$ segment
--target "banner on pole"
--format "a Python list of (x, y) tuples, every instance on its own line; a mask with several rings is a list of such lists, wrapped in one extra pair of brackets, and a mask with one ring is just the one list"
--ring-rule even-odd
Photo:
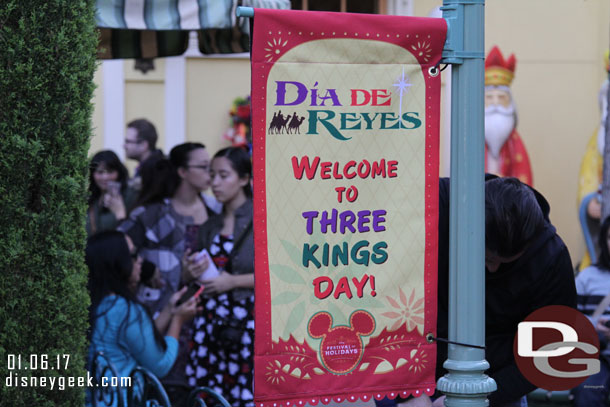
[(442, 19), (257, 9), (254, 21), (252, 53), (252, 123), (253, 135), (256, 321), (254, 385), (256, 405), (273, 407), (359, 400), (434, 393), (436, 345), (426, 339), (436, 331), (438, 179), (438, 151), (440, 76), (434, 68), (440, 61), (447, 26)]

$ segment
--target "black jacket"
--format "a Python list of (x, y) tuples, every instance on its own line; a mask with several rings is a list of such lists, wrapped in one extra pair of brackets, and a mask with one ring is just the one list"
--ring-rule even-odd
[[(522, 376), (517, 367), (513, 355), (513, 342), (517, 329), (517, 325), (535, 310), (547, 305), (564, 305), (576, 308), (576, 293), (572, 263), (567, 248), (556, 232), (548, 217), (550, 209), (548, 202), (541, 194), (532, 189), (535, 194), (547, 222), (544, 228), (521, 256), (515, 262), (502, 264), (495, 273), (486, 272), (486, 311), (486, 360), (491, 364), (487, 374), (497, 382), (498, 390), (490, 395), (489, 399), (492, 406), (516, 400), (536, 388)], [(448, 332), (449, 209), (449, 179), (445, 178), (439, 181), (439, 230), (438, 309), (437, 334), (439, 338), (447, 338)], [(438, 341), (437, 352), (437, 379), (446, 373), (441, 364), (447, 359), (447, 344)]]

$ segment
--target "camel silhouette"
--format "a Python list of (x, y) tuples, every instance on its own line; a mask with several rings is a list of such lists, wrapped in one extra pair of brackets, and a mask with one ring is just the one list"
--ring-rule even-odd
[(300, 127), (303, 122), (306, 118), (304, 116), (298, 117), (295, 112), (289, 124), (288, 123), (288, 128), (287, 132), (290, 134), (293, 130), (295, 134), (300, 134)]
[(268, 129), (268, 134), (282, 134), (289, 131), (286, 126), (290, 120), (292, 116), (290, 115), (284, 117), (280, 110), (276, 114), (275, 112)]

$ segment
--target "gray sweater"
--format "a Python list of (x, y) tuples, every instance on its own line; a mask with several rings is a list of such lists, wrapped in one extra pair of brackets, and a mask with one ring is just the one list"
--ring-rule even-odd
[[(253, 229), (251, 224), (253, 219), (253, 204), (250, 198), (243, 205), (236, 210), (235, 215), (235, 222), (233, 234), (234, 243), (240, 238), (242, 241), (237, 248), (234, 247), (230, 254), (231, 270), (227, 270), (233, 274), (237, 274), (241, 275), (254, 273), (254, 246)], [(206, 249), (209, 251), (211, 243), (216, 235), (222, 230), (223, 224), (223, 218), (222, 213), (211, 217), (203, 224), (199, 231), (198, 250)], [(239, 288), (232, 291), (234, 299), (238, 301), (253, 294), (253, 289)]]

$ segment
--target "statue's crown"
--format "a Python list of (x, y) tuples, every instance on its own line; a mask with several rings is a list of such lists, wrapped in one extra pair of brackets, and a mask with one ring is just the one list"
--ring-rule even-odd
[(493, 85), (497, 86), (499, 85), (510, 86), (514, 77), (514, 73), (516, 64), (516, 59), (513, 53), (509, 58), (505, 60), (501, 52), (497, 46), (494, 46), (490, 51), (485, 61), (485, 85)]

